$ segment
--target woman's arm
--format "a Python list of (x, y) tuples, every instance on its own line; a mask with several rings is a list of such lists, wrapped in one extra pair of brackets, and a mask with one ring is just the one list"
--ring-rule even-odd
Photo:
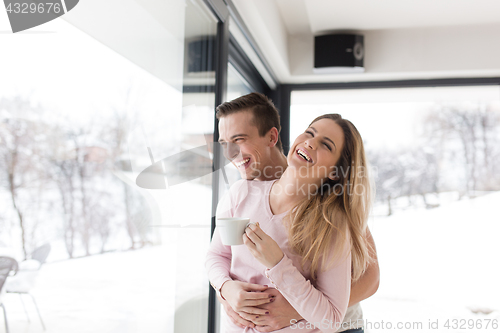
[[(264, 332), (268, 332), (282, 328), (290, 325), (291, 320), (299, 320), (303, 319), (282, 295), (277, 290), (275, 293), (276, 297), (274, 302), (260, 307), (270, 311), (270, 315), (256, 317), (247, 317), (248, 320), (252, 320), (257, 326), (257, 330)], [(371, 296), (377, 291), (379, 284), (379, 276), (380, 276), (376, 250), (375, 244), (372, 236), (368, 228), (367, 239), (372, 249), (371, 256), (374, 260), (370, 263), (365, 272), (358, 281), (351, 285), (351, 290), (349, 302), (349, 307)]]
[(351, 269), (351, 256), (347, 242), (343, 255), (325, 271), (318, 272), (314, 287), (293, 264), (292, 260), (284, 254), (274, 240), (266, 234), (256, 225), (251, 225), (246, 232), (245, 244), (254, 256), (258, 260), (268, 268), (265, 273), (273, 284), (304, 319), (324, 332), (336, 332), (342, 323), (348, 304), (350, 293)]

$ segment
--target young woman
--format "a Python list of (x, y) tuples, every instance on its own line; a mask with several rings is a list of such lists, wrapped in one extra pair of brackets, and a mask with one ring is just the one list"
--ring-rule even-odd
[[(337, 114), (328, 114), (316, 118), (304, 133), (295, 140), (287, 157), (288, 167), (278, 181), (238, 181), (218, 207), (217, 217), (249, 217), (253, 224), (248, 227), (243, 236), (245, 246), (223, 246), (216, 228), (206, 262), (210, 282), (222, 297), (235, 280), (275, 287), (305, 320), (293, 323), (279, 332), (332, 332), (338, 331), (348, 304), (351, 283), (359, 278), (369, 262), (369, 251), (365, 236), (368, 215), (371, 204), (371, 188), (368, 173), (368, 168), (361, 137), (354, 125)], [(257, 292), (254, 299), (246, 299), (246, 305), (251, 306), (262, 303), (262, 298), (274, 299), (267, 294)], [(241, 328), (227, 320), (227, 332), (242, 332)], [(265, 309), (251, 321), (258, 322), (258, 317), (266, 314)], [(226, 299), (232, 307), (237, 300)], [(246, 332), (257, 331), (251, 328), (245, 328)]]

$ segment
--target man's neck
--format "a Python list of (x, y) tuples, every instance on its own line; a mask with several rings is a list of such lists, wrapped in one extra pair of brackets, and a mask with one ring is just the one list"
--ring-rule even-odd
[(262, 171), (262, 175), (254, 180), (266, 181), (278, 179), (280, 178), (287, 167), (287, 160), (284, 155), (278, 148), (274, 147), (272, 150), (270, 161), (271, 161), (270, 165), (266, 166)]

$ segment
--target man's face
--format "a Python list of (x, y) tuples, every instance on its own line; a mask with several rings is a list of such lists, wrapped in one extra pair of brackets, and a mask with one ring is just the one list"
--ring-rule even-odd
[(253, 114), (249, 111), (240, 111), (224, 117), (219, 120), (219, 142), (223, 146), (225, 157), (231, 161), (236, 166), (240, 173), (242, 178), (250, 180), (257, 179), (262, 175), (266, 166), (270, 165), (270, 155), (273, 144), (269, 133), (262, 137), (259, 136), (258, 128), (253, 124)]

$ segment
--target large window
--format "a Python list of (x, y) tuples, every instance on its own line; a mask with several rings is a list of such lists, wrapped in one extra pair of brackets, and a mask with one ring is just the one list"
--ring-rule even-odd
[[(496, 239), (500, 229), (497, 208), (500, 196), (500, 86), (466, 86), (459, 87), (293, 91), (291, 102), (291, 142), (303, 131), (316, 116), (327, 113), (339, 113), (345, 118), (351, 120), (361, 133), (376, 184), (377, 196), (369, 224), (377, 246), (381, 275), (380, 288), (375, 295), (362, 303), (365, 315), (367, 332), (387, 331), (388, 327), (382, 328), (381, 321), (392, 323), (395, 330), (397, 322), (407, 323), (422, 322), (424, 331), (429, 329), (429, 322), (439, 320), (441, 329), (448, 319), (466, 319), (493, 318), (500, 305), (499, 271), (495, 263), (499, 260), (500, 246)], [(419, 331), (418, 327), (403, 327), (407, 331)]]
[[(68, 18), (73, 24), (57, 19), (25, 33), (0, 35), (2, 49), (0, 70), (0, 255), (9, 255), (22, 262), (40, 245), (49, 243), (52, 249), (38, 276), (34, 294), (48, 330), (56, 332), (186, 332), (207, 331), (208, 284), (204, 270), (204, 257), (209, 244), (212, 207), (212, 158), (208, 143), (213, 140), (215, 66), (214, 56), (217, 21), (201, 1), (174, 1), (153, 4), (137, 1), (105, 13), (105, 8), (93, 8), (96, 4), (81, 2)], [(40, 332), (41, 327), (28, 297), (27, 303), (32, 322), (27, 322), (18, 295), (7, 294), (1, 298), (7, 310), (9, 324), (13, 332)], [(1, 30), (8, 30), (8, 21), (2, 17)]]

